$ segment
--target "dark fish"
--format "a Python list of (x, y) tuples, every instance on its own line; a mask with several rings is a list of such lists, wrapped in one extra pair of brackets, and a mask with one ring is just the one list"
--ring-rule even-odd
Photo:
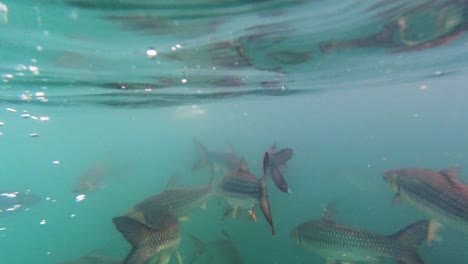
[(272, 229), (272, 233), (274, 236), (275, 232), (266, 186), (266, 175), (269, 164), (269, 157), (268, 153), (265, 153), (263, 164), (263, 176), (259, 181), (248, 169), (244, 162), (242, 162), (236, 173), (229, 173), (222, 178), (219, 185), (219, 189), (230, 205), (234, 208), (233, 215), (235, 216), (236, 212), (239, 208), (248, 209), (252, 218), (256, 219), (256, 215), (254, 209), (255, 205), (259, 203), (265, 217)]
[(199, 160), (193, 165), (192, 169), (197, 170), (202, 168), (208, 165), (212, 164), (216, 166), (220, 166), (228, 171), (231, 171), (236, 169), (239, 167), (241, 160), (235, 153), (232, 148), (227, 152), (209, 152), (201, 143), (194, 139), (194, 144), (197, 151), (199, 155)]
[(144, 223), (151, 226), (156, 225), (162, 214), (170, 213), (182, 220), (186, 218), (188, 213), (192, 208), (199, 207), (206, 207), (206, 202), (213, 194), (213, 177), (208, 185), (193, 188), (173, 189), (168, 189), (163, 192), (145, 199), (134, 206), (127, 215)]
[(291, 238), (299, 245), (327, 259), (327, 263), (353, 263), (357, 262), (378, 263), (383, 259), (389, 258), (394, 260), (401, 264), (423, 264), (424, 262), (419, 255), (417, 251), (424, 240), (430, 243), (429, 239), (434, 237), (438, 226), (436, 221), (420, 220), (408, 226), (395, 234), (387, 236), (382, 234), (374, 233), (352, 227), (339, 224), (327, 214), (322, 219), (309, 221), (298, 226), (290, 232)]
[(244, 263), (240, 254), (237, 248), (229, 238), (229, 237), (222, 239), (206, 242), (204, 242), (192, 235), (191, 236), (192, 241), (197, 249), (197, 250), (190, 262), (190, 264), (203, 263), (214, 264), (218, 263), (231, 264), (240, 264)]
[(440, 171), (420, 168), (404, 168), (402, 169), (392, 170), (385, 172), (384, 178), (392, 187), (396, 192), (394, 197), (394, 201), (407, 200), (418, 209), (442, 222), (459, 229), (468, 233), (468, 186), (458, 179), (459, 168), (451, 168)]
[(26, 211), (30, 209), (30, 207), (38, 203), (41, 199), (40, 197), (28, 191), (23, 192), (0, 192), (0, 216), (9, 214), (15, 212), (22, 211)]
[(156, 256), (158, 257), (157, 264), (165, 264), (169, 263), (172, 254), (176, 253), (179, 263), (180, 264), (182, 263), (181, 258), (177, 250), (180, 240), (180, 228), (177, 218), (169, 214), (159, 216), (162, 218), (158, 221), (159, 226), (152, 228), (150, 228), (136, 220), (126, 216), (116, 217), (112, 219), (115, 226), (133, 247), (123, 262), (123, 264), (145, 264), (150, 263)]
[(287, 148), (277, 151), (275, 143), (268, 151), (270, 158), (270, 173), (273, 180), (278, 189), (283, 192), (290, 193), (292, 192), (289, 187), (283, 176), (287, 162), (291, 159), (293, 155), (293, 151), (291, 148)]

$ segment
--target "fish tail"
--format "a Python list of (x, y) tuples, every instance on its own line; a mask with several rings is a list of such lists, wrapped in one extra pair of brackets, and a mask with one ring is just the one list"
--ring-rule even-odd
[(207, 149), (198, 141), (199, 140), (193, 139), (193, 141), (196, 151), (198, 152), (199, 158), (192, 167), (192, 170), (198, 170), (204, 167), (208, 164), (209, 160), (208, 157), (208, 153)]
[(147, 226), (132, 218), (125, 216), (120, 216), (112, 219), (113, 222), (118, 231), (122, 233), (122, 234), (127, 240), (131, 244), (132, 248), (123, 263), (126, 264), (131, 264), (146, 263), (153, 257), (153, 253), (150, 247), (145, 247), (145, 243), (153, 231)]
[(396, 256), (399, 261), (403, 264), (420, 264), (424, 263), (417, 251), (421, 245), (425, 240), (429, 244), (436, 238), (436, 234), (440, 225), (437, 221), (433, 220), (420, 220), (413, 223), (396, 233), (390, 236), (390, 238), (398, 241), (402, 245), (404, 249)]
[(287, 183), (284, 178), (282, 173), (278, 167), (276, 166), (271, 166), (270, 171), (271, 176), (277, 188), (281, 191), (286, 193), (290, 193), (292, 192), (289, 188)]

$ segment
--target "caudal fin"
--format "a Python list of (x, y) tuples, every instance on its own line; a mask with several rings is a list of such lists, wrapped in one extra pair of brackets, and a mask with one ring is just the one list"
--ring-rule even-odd
[(390, 238), (398, 241), (402, 246), (403, 250), (395, 256), (400, 264), (423, 264), (424, 262), (417, 252), (418, 249), (425, 240), (429, 244), (431, 244), (432, 240), (436, 238), (436, 235), (440, 226), (437, 221), (433, 220), (420, 220), (406, 227), (400, 231), (395, 234), (391, 235)]
[(205, 243), (193, 235), (190, 234), (190, 237), (193, 243), (196, 248), (196, 251), (194, 255), (189, 263), (191, 264), (196, 263), (196, 262), (201, 255), (205, 252), (206, 248), (206, 247)]
[(125, 237), (132, 246), (131, 250), (125, 259), (123, 263), (126, 264), (138, 264), (147, 263), (153, 258), (156, 253), (156, 248), (153, 248), (146, 244), (149, 242), (152, 230), (143, 224), (129, 217), (125, 216), (117, 217), (112, 219), (113, 222), (118, 231)]
[(260, 180), (261, 190), (260, 205), (263, 213), (272, 230), (272, 235), (275, 235), (275, 231), (273, 221), (270, 204), (269, 201), (267, 191), (266, 182), (266, 178), (267, 172), (269, 165), (269, 155), (266, 151), (265, 153), (263, 163), (263, 175), (261, 179)]
[(193, 142), (196, 150), (199, 156), (198, 155), (198, 160), (193, 164), (192, 169), (193, 170), (198, 170), (204, 167), (209, 164), (208, 153), (207, 149), (201, 144), (198, 140), (194, 139)]

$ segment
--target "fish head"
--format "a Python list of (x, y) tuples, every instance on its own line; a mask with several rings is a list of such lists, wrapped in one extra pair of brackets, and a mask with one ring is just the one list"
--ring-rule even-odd
[(386, 171), (384, 174), (383, 179), (392, 186), (392, 187), (396, 192), (398, 189), (398, 179), (400, 175), (399, 171), (397, 170), (389, 170), (391, 171)]

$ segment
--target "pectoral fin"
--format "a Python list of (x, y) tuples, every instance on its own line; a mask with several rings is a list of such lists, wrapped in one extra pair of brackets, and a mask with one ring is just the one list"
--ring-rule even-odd
[(404, 198), (403, 195), (399, 192), (397, 192), (393, 197), (392, 201), (394, 205), (395, 204), (398, 204), (402, 202), (403, 200), (404, 202)]

